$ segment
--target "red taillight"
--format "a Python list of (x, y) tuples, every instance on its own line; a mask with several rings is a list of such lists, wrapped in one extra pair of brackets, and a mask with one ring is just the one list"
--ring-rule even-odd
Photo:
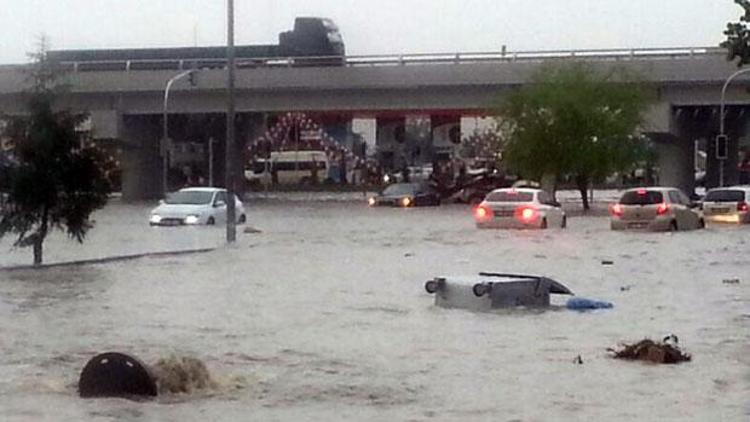
[(479, 206), (475, 208), (474, 213), (476, 218), (480, 220), (487, 219), (491, 217), (492, 215), (492, 211), (488, 208), (483, 206)]
[(623, 208), (621, 204), (617, 203), (611, 206), (610, 209), (611, 214), (618, 217), (623, 215)]
[(739, 211), (744, 212), (748, 211), (749, 207), (748, 203), (743, 201), (742, 202), (738, 202), (737, 206), (737, 210)]
[(526, 222), (531, 221), (537, 218), (538, 211), (534, 208), (530, 207), (518, 207), (515, 212), (516, 218)]
[(663, 202), (659, 204), (657, 208), (657, 215), (662, 215), (666, 214), (669, 210), (669, 205), (666, 203)]

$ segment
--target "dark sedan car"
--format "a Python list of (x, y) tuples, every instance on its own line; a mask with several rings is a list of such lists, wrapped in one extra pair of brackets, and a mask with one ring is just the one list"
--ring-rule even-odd
[(369, 206), (391, 206), (402, 207), (425, 206), (433, 206), (440, 205), (440, 194), (432, 187), (426, 183), (394, 183), (385, 188), (381, 194), (368, 199)]

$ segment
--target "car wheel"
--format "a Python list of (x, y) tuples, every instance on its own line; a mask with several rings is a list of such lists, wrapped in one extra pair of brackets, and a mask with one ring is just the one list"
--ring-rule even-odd
[(246, 222), (246, 218), (245, 214), (241, 214), (238, 221), (239, 221), (240, 224), (244, 224)]
[(543, 218), (540, 227), (542, 229), (546, 229), (548, 226), (546, 218)]
[(567, 217), (565, 216), (562, 217), (561, 228), (563, 228), (563, 229), (567, 227)]
[(704, 229), (706, 226), (704, 219), (700, 219), (699, 221), (698, 228), (700, 229)]
[(211, 216), (207, 219), (206, 224), (209, 225), (213, 225), (215, 224), (215, 220), (213, 216)]
[(676, 221), (674, 220), (672, 220), (669, 227), (669, 230), (673, 232), (676, 231), (678, 231), (678, 226)]

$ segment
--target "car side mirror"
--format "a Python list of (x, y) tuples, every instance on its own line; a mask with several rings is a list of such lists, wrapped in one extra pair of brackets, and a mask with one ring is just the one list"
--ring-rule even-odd
[(219, 200), (214, 203), (214, 207), (221, 207), (226, 205), (225, 201), (221, 200)]
[(551, 201), (551, 203), (550, 204), (555, 207), (561, 207), (561, 203), (557, 201)]
[(701, 203), (699, 202), (691, 201), (688, 206), (688, 207), (692, 209), (699, 208), (701, 207)]

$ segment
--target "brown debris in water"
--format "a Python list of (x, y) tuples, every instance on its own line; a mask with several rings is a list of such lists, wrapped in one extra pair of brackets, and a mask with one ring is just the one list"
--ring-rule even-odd
[(611, 348), (606, 349), (613, 354), (613, 358), (632, 360), (639, 360), (662, 364), (674, 364), (691, 360), (691, 354), (683, 353), (677, 345), (666, 342), (657, 343), (649, 339), (645, 339), (633, 344), (623, 344), (623, 349), (618, 351)]
[(191, 393), (195, 391), (210, 388), (215, 388), (216, 384), (211, 377), (207, 368), (203, 362), (196, 358), (184, 356), (180, 357), (173, 355), (166, 358), (160, 359), (152, 368), (156, 381), (158, 389), (160, 393)]

